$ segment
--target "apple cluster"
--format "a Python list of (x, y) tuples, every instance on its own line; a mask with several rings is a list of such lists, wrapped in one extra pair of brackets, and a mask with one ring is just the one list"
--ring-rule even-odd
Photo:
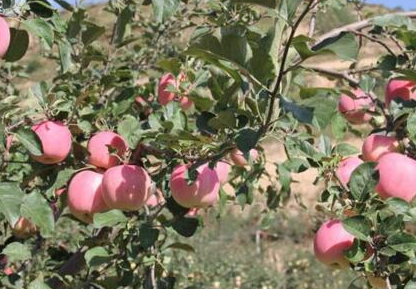
[[(379, 180), (375, 190), (381, 199), (396, 197), (410, 203), (416, 195), (416, 183), (414, 179), (416, 172), (416, 160), (406, 155), (402, 151), (400, 140), (395, 135), (372, 133), (364, 139), (360, 156), (353, 156), (341, 160), (335, 173), (335, 177), (342, 187), (348, 189), (349, 181), (354, 170), (365, 162), (375, 162), (379, 176)], [(326, 222), (317, 231), (314, 242), (314, 251), (317, 259), (328, 266), (339, 268), (349, 268), (349, 262), (344, 256), (344, 252), (352, 247), (354, 240), (354, 236), (345, 230), (340, 220), (333, 219)], [(340, 97), (338, 109), (350, 124), (363, 124), (370, 121), (376, 108), (375, 100), (358, 88), (352, 92), (352, 96), (344, 94)], [(392, 79), (387, 85), (385, 93), (385, 109), (389, 108), (391, 101), (398, 98), (405, 101), (416, 99), (416, 95), (414, 91), (416, 84), (411, 81)], [(386, 288), (385, 280), (377, 276), (367, 276), (369, 283), (376, 288)], [(367, 259), (371, 257), (373, 250), (369, 247)]]

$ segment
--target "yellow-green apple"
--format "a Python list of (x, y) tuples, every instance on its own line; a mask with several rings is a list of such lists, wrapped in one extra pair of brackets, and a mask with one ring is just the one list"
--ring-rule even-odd
[(360, 165), (363, 163), (363, 159), (362, 161), (359, 157), (348, 157), (340, 162), (336, 171), (336, 175), (341, 184), (346, 187), (354, 170)]
[[(122, 158), (129, 147), (123, 137), (116, 133), (109, 131), (104, 131), (96, 134), (90, 139), (88, 145), (89, 159), (89, 163), (98, 167), (107, 169), (114, 166), (118, 165), (120, 162), (120, 158)], [(112, 155), (110, 151), (113, 149), (117, 150), (116, 155)]]
[(362, 124), (367, 122), (371, 120), (372, 116), (368, 111), (374, 111), (375, 107), (373, 100), (360, 89), (356, 89), (352, 92), (353, 96), (348, 95), (346, 94), (342, 94), (339, 100), (338, 107), (339, 112), (352, 124)]
[(76, 218), (86, 223), (91, 223), (93, 220), (93, 215), (96, 213), (102, 212), (108, 209), (103, 200), (103, 192), (102, 187), (103, 175), (99, 173), (90, 170), (86, 170), (80, 172), (73, 176), (69, 184), (68, 191), (68, 205), (71, 212)]
[(412, 201), (412, 200), (416, 194), (416, 161), (408, 156), (398, 153), (388, 153), (379, 158), (378, 163), (376, 168), (379, 173), (379, 182), (376, 187), (376, 190), (382, 199), (392, 197), (400, 198), (408, 202)]
[(376, 162), (381, 156), (387, 153), (393, 152), (397, 152), (399, 149), (399, 144), (398, 140), (394, 137), (390, 136), (371, 134), (364, 140), (362, 148), (362, 158), (366, 161), (372, 162)]
[(143, 207), (148, 197), (149, 190), (151, 186), (151, 179), (150, 177), (144, 168), (134, 165), (119, 165), (109, 169), (104, 173), (103, 182), (103, 198), (108, 207), (112, 209), (117, 209), (127, 211), (132, 211), (137, 210)]
[(354, 240), (354, 236), (345, 230), (343, 226), (341, 221), (337, 220), (330, 220), (321, 225), (315, 236), (314, 243), (314, 249), (315, 257), (321, 262), (333, 268), (341, 269), (349, 267), (349, 261), (344, 257), (344, 252), (352, 247)]
[(186, 174), (190, 165), (178, 165), (173, 171), (170, 180), (170, 187), (173, 199), (182, 206), (188, 208), (205, 208), (214, 205), (219, 199), (220, 182), (216, 170), (210, 169), (208, 165), (203, 165), (197, 168), (197, 174), (196, 180), (191, 183), (186, 177)]
[(32, 158), (37, 161), (44, 164), (54, 164), (59, 163), (66, 159), (70, 152), (72, 143), (72, 136), (67, 126), (65, 126), (62, 122), (56, 121), (44, 121), (39, 123), (32, 126), (32, 129), (40, 139), (43, 151), (43, 154), (40, 156), (36, 156), (32, 155)]

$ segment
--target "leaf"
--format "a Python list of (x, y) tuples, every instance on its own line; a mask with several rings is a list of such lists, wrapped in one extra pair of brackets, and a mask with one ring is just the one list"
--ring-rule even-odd
[(89, 268), (99, 266), (99, 265), (107, 263), (113, 259), (113, 258), (104, 247), (95, 247), (90, 249), (85, 253), (84, 257)]
[(403, 15), (393, 14), (387, 14), (385, 15), (379, 16), (372, 19), (371, 22), (372, 24), (384, 27), (405, 27), (411, 30), (415, 28), (414, 25), (409, 17)]
[(295, 119), (302, 123), (312, 124), (313, 118), (313, 108), (304, 106), (303, 105), (299, 105), (286, 99), (282, 96), (278, 99), (280, 99), (280, 104), (282, 109), (287, 113), (291, 113)]
[(21, 143), (32, 155), (37, 156), (41, 156), (43, 153), (42, 145), (40, 140), (36, 133), (30, 129), (20, 129), (16, 134), (18, 139)]
[(146, 224), (145, 224), (139, 228), (139, 239), (140, 243), (143, 247), (144, 249), (149, 248), (154, 245), (158, 238), (159, 234), (159, 230), (150, 226)]
[(10, 28), (10, 43), (7, 51), (4, 57), (5, 60), (10, 62), (14, 62), (19, 60), (23, 58), (29, 46), (29, 34), (24, 30), (22, 30), (14, 28)]
[(343, 139), (348, 129), (348, 125), (346, 120), (345, 119), (340, 113), (336, 113), (332, 118), (331, 123), (332, 133), (337, 140)]
[(379, 227), (379, 231), (380, 233), (385, 235), (389, 235), (399, 230), (403, 227), (404, 223), (403, 222), (403, 216), (390, 216), (380, 222)]
[(28, 285), (28, 289), (52, 289), (47, 285), (39, 278), (37, 278)]
[(416, 142), (416, 111), (410, 114), (407, 119), (407, 129), (409, 134), (409, 138), (414, 142)]
[(361, 80), (359, 84), (359, 86), (365, 93), (369, 94), (375, 87), (376, 83), (376, 79), (373, 78), (367, 75), (364, 75)]
[(165, 21), (172, 16), (176, 12), (179, 7), (180, 2), (178, 1), (180, 0), (153, 0), (152, 3), (154, 15), (156, 19), (156, 22), (161, 22)]
[(45, 0), (28, 0), (27, 2), (29, 5), (31, 12), (32, 12), (38, 16), (45, 18), (49, 18), (53, 16), (53, 8), (49, 2)]
[(48, 197), (51, 196), (53, 196), (55, 192), (55, 190), (59, 189), (66, 185), (69, 180), (75, 172), (75, 170), (71, 169), (65, 169), (60, 171), (59, 171), (56, 178), (54, 183), (53, 184), (45, 193)]
[(278, 0), (232, 0), (233, 3), (238, 4), (249, 4), (258, 5), (270, 8), (276, 8), (278, 3)]
[(41, 233), (43, 237), (51, 237), (54, 230), (55, 224), (53, 212), (49, 204), (46, 200), (40, 193), (36, 192), (32, 192), (23, 198), (23, 202), (20, 209), (21, 215), (29, 220), (39, 228)]
[(351, 194), (355, 200), (361, 201), (365, 201), (369, 196), (374, 191), (379, 179), (378, 171), (375, 171), (376, 163), (370, 163), (365, 163), (356, 168), (351, 175), (348, 185), (350, 189)]
[(354, 155), (360, 153), (360, 150), (353, 146), (347, 143), (340, 143), (333, 148), (332, 153), (337, 155), (344, 156), (342, 157), (347, 156)]
[(63, 74), (70, 70), (70, 69), (72, 66), (72, 55), (71, 57), (72, 48), (70, 44), (70, 43), (65, 40), (61, 40), (58, 44), (60, 61), (61, 69), (61, 71)]
[(252, 149), (256, 146), (259, 140), (260, 136), (260, 134), (256, 131), (250, 128), (246, 129), (244, 129), (239, 132), (236, 137), (235, 141), (238, 149), (246, 155)]
[(118, 14), (115, 30), (114, 39), (114, 43), (117, 44), (121, 44), (123, 41), (126, 31), (127, 26), (128, 26), (132, 19), (134, 15), (135, 10), (133, 5), (127, 5), (121, 12), (119, 16)]
[(345, 256), (350, 262), (354, 263), (358, 263), (364, 260), (364, 259), (366, 255), (367, 249), (365, 245), (365, 243), (361, 242), (357, 239), (355, 239), (352, 247), (345, 252)]
[(183, 243), (176, 242), (169, 245), (164, 249), (175, 249), (182, 250), (188, 252), (195, 253), (195, 250), (191, 245)]
[(33, 34), (45, 41), (49, 48), (52, 48), (54, 39), (54, 32), (53, 27), (49, 23), (44, 20), (40, 18), (35, 18), (37, 19), (29, 19), (24, 21), (23, 24), (28, 31)]
[(397, 215), (407, 214), (410, 208), (409, 203), (399, 198), (390, 198), (386, 200), (386, 202), (394, 213)]
[(142, 132), (141, 128), (140, 123), (135, 117), (131, 115), (127, 115), (127, 116), (123, 118), (119, 124), (117, 130), (119, 134), (123, 136), (123, 137), (128, 143), (130, 148), (136, 148), (139, 141)]
[(416, 289), (416, 281), (414, 280), (409, 280), (406, 284), (404, 288), (402, 289)]
[(32, 256), (30, 251), (27, 245), (18, 242), (14, 242), (9, 244), (3, 249), (2, 254), (6, 255), (8, 257), (8, 261), (12, 263), (16, 261), (24, 261), (30, 259)]
[(363, 216), (356, 216), (345, 219), (342, 223), (344, 228), (346, 230), (360, 240), (367, 241), (371, 240), (370, 232), (371, 234), (371, 222)]
[(113, 227), (119, 224), (123, 224), (127, 223), (128, 220), (122, 211), (118, 210), (111, 210), (106, 212), (94, 214), (93, 219), (93, 223), (95, 228), (109, 227)]
[(173, 218), (172, 227), (176, 232), (182, 236), (187, 237), (192, 237), (195, 233), (197, 229), (199, 224), (199, 220), (196, 218), (189, 218), (181, 216)]
[(387, 244), (392, 248), (397, 251), (404, 253), (411, 251), (416, 249), (416, 238), (413, 236), (409, 234), (403, 232), (399, 232), (389, 236), (387, 239)]
[(12, 227), (13, 227), (20, 217), (20, 208), (24, 195), (23, 191), (20, 188), (18, 183), (4, 182), (0, 182), (0, 211), (5, 217)]
[(86, 46), (90, 44), (96, 40), (102, 35), (105, 33), (105, 27), (97, 25), (93, 23), (89, 22), (84, 22), (85, 28), (82, 33), (82, 41)]

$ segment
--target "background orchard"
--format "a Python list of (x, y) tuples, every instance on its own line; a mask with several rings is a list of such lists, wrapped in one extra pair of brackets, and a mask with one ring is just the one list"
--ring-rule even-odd
[(306, 1), (298, 0), (199, 0), (140, 1), (120, 0), (94, 6), (72, 5), (63, 0), (31, 0), (22, 2), (4, 1), (0, 29), (0, 145), (1, 287), (7, 288), (414, 288), (416, 238), (413, 200), (416, 190), (415, 72), (416, 28), (413, 22), (416, 12), (391, 11), (357, 1), (335, 0)]

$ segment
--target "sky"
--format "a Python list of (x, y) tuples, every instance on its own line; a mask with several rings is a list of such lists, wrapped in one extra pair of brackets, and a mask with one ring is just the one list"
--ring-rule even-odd
[(416, 9), (416, 0), (367, 0), (368, 3), (381, 4), (393, 8), (399, 6), (400, 6), (405, 9)]

